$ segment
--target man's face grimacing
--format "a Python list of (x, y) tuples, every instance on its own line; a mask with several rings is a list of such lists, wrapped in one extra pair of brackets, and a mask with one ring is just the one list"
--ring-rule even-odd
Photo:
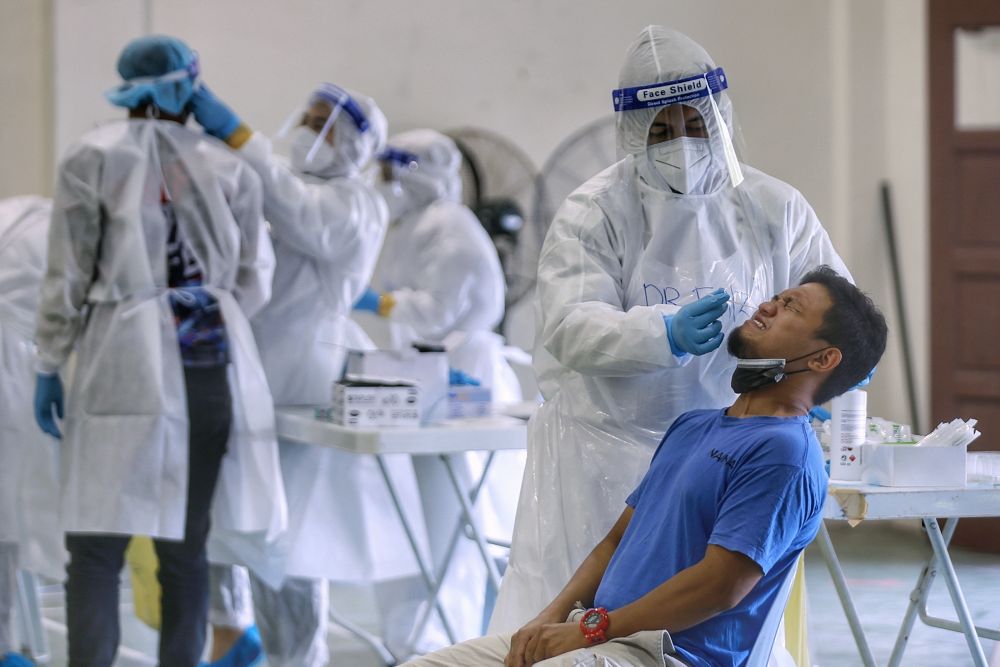
[(730, 333), (727, 343), (728, 352), (734, 357), (746, 359), (763, 359), (767, 358), (794, 359), (829, 346), (827, 342), (815, 336), (822, 326), (827, 311), (833, 304), (825, 287), (817, 283), (807, 283), (789, 289), (761, 304), (753, 316)]
[(708, 138), (708, 132), (703, 118), (696, 108), (687, 105), (679, 104), (673, 104), (662, 108), (653, 119), (648, 132), (647, 146), (651, 146), (684, 136), (699, 138)]

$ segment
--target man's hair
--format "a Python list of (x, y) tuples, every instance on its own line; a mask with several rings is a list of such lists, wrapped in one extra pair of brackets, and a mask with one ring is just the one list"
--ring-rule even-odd
[(887, 326), (884, 316), (869, 297), (849, 281), (827, 265), (823, 265), (806, 274), (799, 284), (816, 283), (825, 287), (832, 302), (816, 335), (841, 351), (843, 359), (816, 391), (813, 402), (818, 405), (844, 393), (862, 381), (877, 364), (885, 350), (887, 337)]

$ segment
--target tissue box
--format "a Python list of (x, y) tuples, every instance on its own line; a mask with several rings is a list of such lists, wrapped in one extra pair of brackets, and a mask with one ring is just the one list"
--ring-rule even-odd
[(488, 416), (492, 411), (492, 393), (490, 388), (475, 386), (456, 385), (449, 388), (448, 397), (448, 418), (453, 419)]
[(923, 447), (899, 444), (864, 444), (862, 454), (862, 481), (869, 484), (898, 487), (965, 487), (966, 481), (967, 447)]
[(399, 350), (349, 351), (347, 363), (347, 373), (355, 376), (403, 379), (417, 383), (420, 388), (421, 423), (427, 423), (445, 418), (448, 412), (448, 358), (443, 349), (427, 351), (411, 347)]
[(389, 381), (352, 377), (348, 377), (333, 385), (332, 407), (327, 414), (329, 420), (339, 425), (366, 428), (402, 426), (420, 426), (420, 390), (414, 383), (402, 381)]

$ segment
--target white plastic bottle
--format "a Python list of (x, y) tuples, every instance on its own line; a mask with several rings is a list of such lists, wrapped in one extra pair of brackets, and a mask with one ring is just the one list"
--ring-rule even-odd
[(861, 447), (866, 438), (867, 396), (866, 392), (860, 389), (853, 389), (832, 400), (831, 419), (831, 459), (830, 476), (831, 480), (846, 481), (860, 481), (862, 469)]

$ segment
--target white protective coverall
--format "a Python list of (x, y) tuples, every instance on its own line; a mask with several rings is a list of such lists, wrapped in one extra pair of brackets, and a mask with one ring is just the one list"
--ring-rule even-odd
[[(528, 458), (517, 513), (512, 552), (490, 628), (491, 633), (513, 631), (535, 616), (555, 597), (593, 547), (606, 535), (647, 468), (655, 448), (674, 419), (688, 409), (728, 406), (735, 398), (729, 383), (736, 362), (719, 349), (702, 356), (673, 356), (662, 317), (720, 287), (730, 294), (730, 307), (720, 320), (726, 334), (751, 316), (760, 302), (797, 283), (804, 274), (822, 263), (849, 275), (808, 202), (793, 187), (743, 164), (743, 181), (735, 188), (722, 149), (732, 131), (730, 98), (723, 92), (683, 102), (699, 111), (709, 130), (711, 163), (696, 189), (682, 196), (657, 179), (646, 148), (650, 126), (660, 107), (618, 113), (617, 139), (624, 158), (572, 192), (555, 215), (541, 251), (537, 287), (534, 367), (545, 401), (528, 425)], [(708, 53), (681, 33), (651, 25), (631, 44), (620, 74), (620, 89), (699, 76), (716, 68)]]
[[(413, 130), (392, 137), (390, 147), (415, 156), (415, 168), (400, 170), (396, 186), (382, 185), (393, 219), (371, 284), (378, 292), (389, 293), (396, 302), (388, 317), (393, 345), (403, 347), (417, 340), (446, 345), (450, 366), (465, 372), (492, 389), (494, 402), (514, 402), (521, 398), (519, 383), (503, 354), (503, 338), (492, 331), (503, 317), (505, 282), (495, 247), (474, 213), (461, 203), (460, 153), (453, 140), (434, 130)], [(462, 540), (444, 588), (444, 599), (459, 639), (480, 635), (486, 570), (471, 542)], [(523, 473), (523, 452), (503, 452), (496, 454), (478, 505), (485, 534), (507, 539), (512, 531), (519, 483)], [(414, 463), (419, 478), (433, 559), (438, 564), (457, 516), (446, 472), (438, 460), (419, 456)], [(478, 453), (466, 457), (470, 475), (481, 471), (484, 457)]]
[(14, 649), (10, 615), (15, 601), (15, 573), (18, 568), (62, 580), (65, 555), (58, 519), (58, 476), (55, 440), (40, 431), (34, 422), (32, 401), (35, 372), (35, 349), (32, 341), (38, 297), (45, 266), (45, 255), (51, 208), (51, 200), (34, 196), (22, 196), (0, 201), (0, 624), (0, 656)]
[[(331, 401), (333, 382), (342, 376), (348, 348), (371, 345), (350, 317), (351, 307), (369, 283), (388, 223), (385, 202), (362, 176), (362, 170), (386, 143), (387, 120), (371, 98), (350, 93), (369, 126), (361, 131), (353, 115), (341, 111), (332, 123), (334, 161), (315, 174), (293, 158), (291, 170), (273, 155), (270, 140), (256, 132), (238, 153), (262, 178), (264, 214), (270, 224), (277, 263), (271, 301), (251, 322), (276, 405), (325, 405)], [(217, 554), (224, 561), (250, 565), (256, 619), (270, 665), (321, 666), (329, 660), (325, 636), (328, 612), (327, 579), (357, 584), (410, 576), (418, 571), (394, 512), (374, 459), (281, 439), (280, 460), (289, 506), (289, 529), (266, 552), (244, 547)], [(388, 457), (389, 468), (408, 505), (419, 504), (412, 465), (406, 456)], [(212, 621), (226, 626), (246, 614), (213, 606)], [(213, 588), (240, 586), (240, 579), (213, 571)], [(237, 593), (212, 597), (216, 601), (247, 599)], [(317, 134), (302, 126), (294, 132)]]
[(61, 445), (62, 495), (61, 514), (64, 531), (133, 534), (176, 540), (184, 536), (187, 491), (188, 423), (183, 371), (167, 283), (167, 226), (160, 203), (163, 190), (170, 195), (181, 231), (203, 272), (204, 285), (218, 300), (226, 326), (231, 362), (228, 368), (233, 408), (232, 428), (213, 503), (213, 523), (217, 528), (275, 537), (287, 524), (284, 493), (278, 465), (272, 402), (247, 317), (268, 302), (274, 259), (261, 211), (259, 177), (221, 143), (176, 123), (151, 120), (129, 120), (109, 123), (90, 132), (70, 148), (59, 169), (49, 237), (48, 266), (41, 292), (36, 338), (40, 371), (55, 372), (76, 352)]

